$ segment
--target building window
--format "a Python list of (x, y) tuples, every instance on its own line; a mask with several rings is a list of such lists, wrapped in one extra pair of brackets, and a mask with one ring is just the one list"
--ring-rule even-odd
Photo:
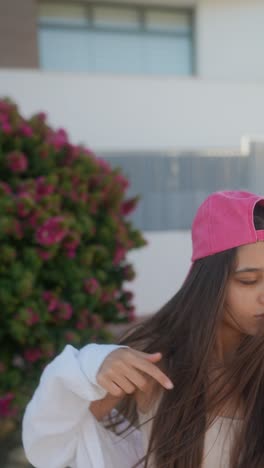
[(94, 72), (105, 73), (152, 74), (189, 75), (194, 74), (193, 59), (193, 13), (191, 9), (186, 9), (110, 4), (96, 2), (76, 3), (48, 2), (39, 2), (39, 40), (40, 62), (42, 68), (50, 70)]

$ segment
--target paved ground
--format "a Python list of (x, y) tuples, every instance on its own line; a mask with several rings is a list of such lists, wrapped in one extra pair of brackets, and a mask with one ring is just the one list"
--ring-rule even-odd
[(0, 434), (0, 468), (30, 468), (31, 465), (26, 460), (22, 446), (21, 437), (21, 430), (14, 430), (14, 426), (8, 423), (0, 425), (0, 429), (3, 431)]
[(1, 465), (1, 468), (28, 468), (31, 466), (26, 460), (23, 449), (21, 447), (17, 447), (13, 449), (9, 452), (8, 459), (7, 461), (3, 467)]

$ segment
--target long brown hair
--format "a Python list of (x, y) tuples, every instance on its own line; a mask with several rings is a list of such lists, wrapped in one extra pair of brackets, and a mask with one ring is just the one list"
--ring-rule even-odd
[[(264, 336), (253, 336), (244, 335), (240, 345), (228, 360), (212, 367), (212, 357), (214, 352), (217, 330), (223, 318), (226, 288), (236, 263), (236, 248), (235, 248), (195, 261), (185, 281), (179, 290), (160, 311), (128, 331), (118, 342), (136, 349), (150, 353), (159, 351), (163, 354), (160, 366), (174, 383), (174, 389), (167, 391), (162, 391), (159, 395), (159, 403), (152, 421), (152, 428), (147, 453), (143, 460), (145, 468), (149, 466), (149, 461), (153, 459), (155, 468), (201, 468), (203, 459), (205, 433), (215, 419), (218, 408), (223, 408), (226, 402), (233, 398), (238, 403), (234, 411), (234, 418), (238, 404), (243, 403), (243, 417), (230, 454), (230, 468), (264, 468)], [(117, 409), (120, 415), (130, 421), (131, 426), (137, 426), (138, 422), (136, 405), (133, 396), (129, 395), (122, 400)], [(255, 229), (264, 229), (264, 213), (262, 207), (257, 207), (254, 215)], [(210, 378), (210, 369), (216, 371), (217, 378)]]

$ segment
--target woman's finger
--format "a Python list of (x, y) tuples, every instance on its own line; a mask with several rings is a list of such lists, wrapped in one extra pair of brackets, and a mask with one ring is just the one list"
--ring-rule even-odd
[(129, 380), (125, 377), (124, 376), (116, 375), (114, 378), (114, 383), (120, 387), (126, 394), (133, 394), (136, 389), (135, 385)]
[(148, 386), (148, 381), (149, 377), (145, 376), (139, 371), (131, 367), (124, 364), (123, 363), (124, 368), (123, 369), (123, 373), (126, 378), (138, 389), (143, 392), (147, 390)]
[(165, 388), (167, 389), (171, 389), (173, 388), (173, 384), (169, 378), (154, 364), (153, 363), (141, 358), (135, 358), (134, 364), (133, 366), (138, 369), (147, 374), (153, 378)]
[(115, 397), (121, 397), (125, 395), (125, 392), (116, 384), (111, 380), (108, 379), (101, 375), (98, 375), (97, 380), (98, 384), (106, 390), (107, 392)]

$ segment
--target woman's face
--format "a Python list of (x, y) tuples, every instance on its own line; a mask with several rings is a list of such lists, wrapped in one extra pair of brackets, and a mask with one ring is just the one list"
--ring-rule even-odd
[(245, 333), (251, 335), (255, 335), (258, 333), (264, 333), (264, 242), (259, 242), (243, 246), (237, 248), (237, 259), (235, 268), (228, 283), (225, 304), (225, 312), (223, 324), (233, 331)]

